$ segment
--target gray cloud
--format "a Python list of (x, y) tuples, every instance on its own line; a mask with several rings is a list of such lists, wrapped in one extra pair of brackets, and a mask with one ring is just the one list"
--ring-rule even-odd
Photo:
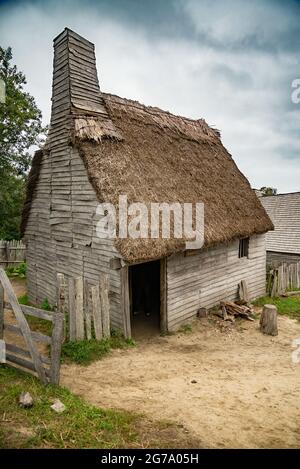
[(95, 43), (101, 89), (194, 118), (204, 117), (210, 124), (221, 129), (223, 142), (254, 187), (266, 185), (277, 186), (280, 192), (299, 190), (300, 172), (299, 130), (300, 126), (300, 106), (291, 102), (291, 81), (300, 76), (299, 43), (300, 36), (299, 1), (280, 2), (275, 0), (213, 2), (206, 0), (175, 0), (153, 1), (131, 0), (67, 1), (63, 3), (53, 0), (46, 2), (34, 1), (3, 1), (0, 7), (0, 39), (2, 47), (12, 46), (16, 63), (27, 74), (28, 90), (35, 96), (47, 123), (50, 116), (52, 68), (52, 40), (66, 25)]

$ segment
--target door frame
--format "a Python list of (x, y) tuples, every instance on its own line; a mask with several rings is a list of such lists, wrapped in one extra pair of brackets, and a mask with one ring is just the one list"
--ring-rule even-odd
[[(123, 323), (123, 333), (125, 338), (131, 338), (131, 313), (132, 283), (130, 280), (130, 266), (125, 266), (120, 269), (121, 285), (121, 307)], [(167, 258), (159, 259), (160, 263), (160, 331), (165, 334), (168, 330), (167, 315)]]

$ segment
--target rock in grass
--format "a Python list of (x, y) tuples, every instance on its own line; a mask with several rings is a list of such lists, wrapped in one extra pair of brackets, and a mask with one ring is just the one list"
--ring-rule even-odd
[(20, 407), (25, 408), (29, 408), (33, 406), (33, 399), (30, 393), (28, 392), (22, 392), (19, 397), (19, 403)]
[(56, 399), (53, 404), (52, 406), (51, 404), (51, 410), (52, 408), (55, 412), (60, 413), (64, 412), (66, 409), (65, 405), (58, 399)]

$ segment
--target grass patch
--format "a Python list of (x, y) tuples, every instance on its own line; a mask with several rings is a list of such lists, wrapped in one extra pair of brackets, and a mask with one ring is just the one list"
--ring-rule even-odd
[[(31, 316), (32, 315), (25, 314), (27, 320), (30, 327), (32, 331), (37, 331), (47, 335), (51, 335), (52, 333), (52, 323), (49, 321)], [(31, 306), (30, 302), (29, 302), (27, 294), (18, 297), (18, 303), (24, 305)], [(47, 309), (43, 306), (49, 306), (49, 308), (50, 308), (48, 301), (44, 300), (44, 301), (40, 307), (40, 309), (44, 309), (45, 310), (50, 311), (51, 309)]]
[(263, 306), (266, 304), (272, 304), (276, 306), (278, 310), (278, 313), (282, 315), (286, 315), (293, 319), (300, 321), (300, 293), (299, 296), (287, 297), (282, 297), (272, 298), (268, 296), (263, 297), (259, 298), (252, 303), (256, 306)]
[(28, 298), (28, 295), (26, 294), (19, 296), (18, 299), (19, 304), (26, 305), (30, 305)]
[(101, 359), (113, 349), (124, 349), (135, 345), (134, 339), (125, 339), (119, 332), (112, 331), (111, 337), (99, 341), (95, 339), (70, 342), (63, 344), (62, 349), (62, 362), (74, 362), (80, 364), (88, 364), (93, 361)]
[[(177, 448), (184, 447), (189, 448), (196, 447), (197, 442), (193, 441), (190, 436), (185, 436), (180, 428), (175, 425), (151, 421), (140, 415), (123, 411), (105, 410), (90, 405), (66, 389), (56, 386), (45, 386), (32, 376), (5, 366), (0, 366), (0, 448), (129, 448), (138, 447)], [(34, 406), (29, 409), (21, 409), (18, 404), (18, 397), (22, 391), (28, 391), (34, 399)], [(61, 414), (55, 413), (50, 407), (54, 399), (59, 399), (66, 405), (66, 411)]]
[(189, 324), (186, 324), (180, 327), (180, 328), (178, 332), (186, 334), (188, 334), (192, 332), (192, 325), (188, 323)]
[(13, 278), (26, 278), (26, 274), (27, 268), (26, 262), (22, 262), (17, 266), (13, 267), (9, 267), (6, 269), (6, 273), (8, 277)]

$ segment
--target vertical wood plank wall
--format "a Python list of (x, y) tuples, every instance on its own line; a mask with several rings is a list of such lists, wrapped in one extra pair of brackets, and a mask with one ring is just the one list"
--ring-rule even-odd
[(249, 249), (249, 258), (238, 258), (238, 241), (231, 242), (228, 246), (224, 245), (202, 251), (195, 255), (185, 257), (183, 253), (172, 256), (167, 260), (167, 300), (168, 330), (175, 330), (181, 324), (190, 320), (194, 317), (199, 307), (213, 307), (221, 300), (226, 299), (233, 300), (237, 298), (238, 290), (238, 283), (242, 280), (246, 280), (251, 298), (265, 295), (266, 273), (265, 235), (258, 235), (250, 238)]

